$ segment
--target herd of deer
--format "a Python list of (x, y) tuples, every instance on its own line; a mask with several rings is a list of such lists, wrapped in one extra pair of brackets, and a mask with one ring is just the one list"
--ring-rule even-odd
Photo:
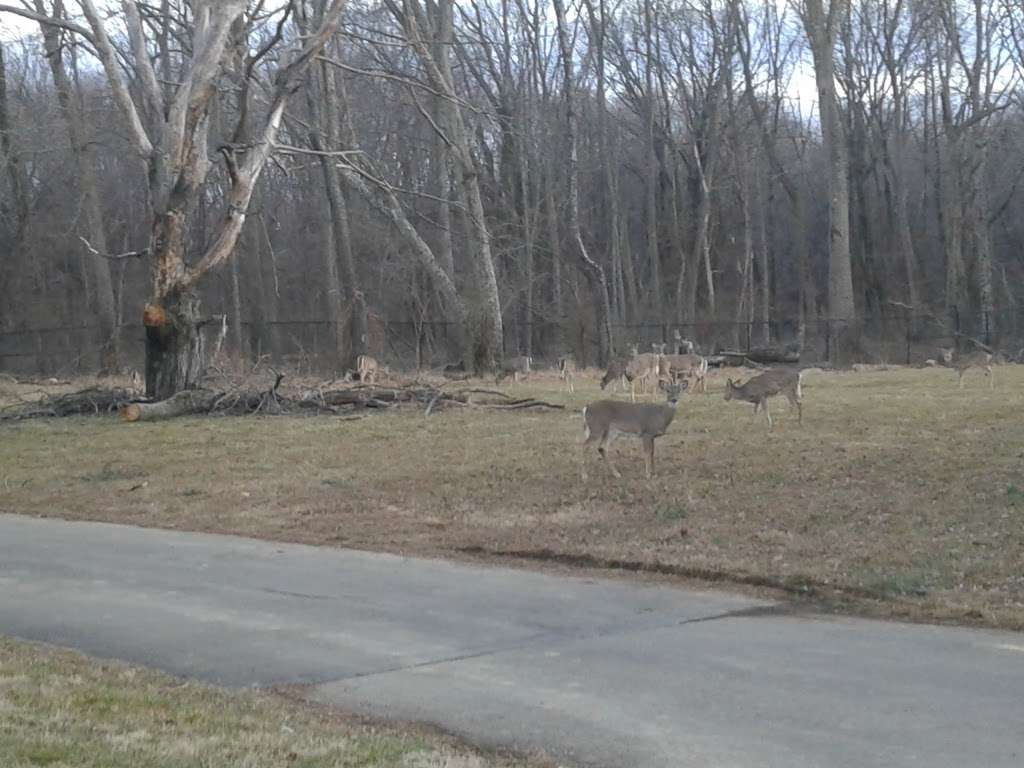
[[(665, 434), (676, 414), (680, 396), (685, 390), (706, 392), (708, 360), (695, 352), (692, 343), (681, 339), (676, 333), (676, 353), (666, 354), (666, 344), (652, 344), (652, 353), (641, 353), (634, 344), (631, 356), (612, 360), (600, 382), (602, 391), (611, 384), (630, 389), (630, 402), (618, 400), (603, 400), (591, 403), (583, 409), (585, 439), (582, 445), (581, 476), (586, 479), (586, 456), (596, 443), (599, 456), (607, 463), (615, 478), (621, 475), (608, 456), (608, 447), (618, 435), (639, 438), (643, 444), (646, 476), (650, 478), (653, 472), (655, 439)], [(724, 398), (754, 404), (754, 416), (763, 409), (769, 428), (774, 427), (768, 403), (771, 397), (785, 396), (798, 415), (798, 423), (802, 424), (802, 371), (781, 368), (768, 370), (741, 384), (727, 378)], [(958, 356), (953, 348), (941, 348), (937, 360), (928, 362), (957, 370), (958, 386), (962, 388), (964, 374), (973, 367), (983, 370), (994, 388), (993, 356), (985, 351)], [(497, 368), (496, 385), (510, 377), (516, 382), (530, 374), (534, 362), (530, 356), (508, 358)], [(388, 371), (373, 358), (362, 354), (357, 360), (356, 371), (361, 382), (375, 383), (382, 371)], [(558, 360), (557, 368), (559, 375), (569, 392), (575, 392), (576, 367), (572, 358), (564, 357)], [(636, 403), (636, 391), (653, 393), (657, 387), (667, 396), (664, 404)]]

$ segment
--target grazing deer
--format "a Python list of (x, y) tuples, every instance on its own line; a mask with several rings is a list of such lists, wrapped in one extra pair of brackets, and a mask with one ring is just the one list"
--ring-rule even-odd
[(755, 404), (754, 415), (763, 407), (770, 430), (773, 424), (768, 405), (769, 398), (778, 395), (785, 395), (792, 406), (798, 409), (798, 422), (802, 425), (802, 372), (789, 370), (777, 369), (767, 371), (740, 385), (728, 378), (725, 400), (739, 400)]
[(706, 392), (706, 376), (708, 368), (707, 359), (695, 354), (674, 354), (672, 355), (662, 355), (660, 362), (660, 376), (674, 381), (683, 378), (693, 378), (695, 385), (692, 391)]
[(609, 361), (606, 371), (600, 382), (600, 387), (603, 391), (610, 383), (615, 382), (624, 390), (626, 386), (627, 378), (627, 369), (629, 360), (625, 358), (616, 358)]
[(558, 367), (559, 375), (570, 393), (574, 393), (574, 383), (576, 368), (575, 361), (570, 357), (566, 356), (558, 359)]
[(376, 383), (381, 371), (381, 367), (378, 361), (373, 357), (366, 355), (358, 355), (356, 362), (356, 369), (361, 383)]
[(675, 417), (680, 394), (688, 387), (687, 381), (681, 384), (661, 384), (667, 396), (667, 404), (638, 404), (612, 400), (604, 400), (592, 403), (583, 409), (585, 439), (581, 450), (581, 478), (586, 481), (586, 458), (589, 448), (596, 443), (599, 456), (606, 461), (615, 478), (622, 477), (608, 455), (607, 450), (616, 436), (624, 435), (642, 439), (644, 451), (646, 477), (650, 478), (653, 474), (655, 439), (665, 433)]
[(532, 357), (524, 356), (520, 356), (506, 359), (501, 365), (494, 383), (498, 384), (510, 375), (513, 379), (517, 384), (522, 376), (524, 379), (530, 372), (533, 361)]
[(972, 367), (977, 367), (984, 371), (989, 380), (990, 389), (994, 389), (994, 376), (992, 367), (993, 355), (984, 351), (980, 351), (963, 355), (957, 355), (955, 348), (939, 348), (941, 365), (956, 369), (958, 376), (958, 388), (963, 389), (963, 378), (966, 372)]
[(645, 353), (634, 356), (626, 366), (626, 377), (630, 383), (631, 402), (635, 402), (637, 385), (639, 384), (641, 393), (645, 392), (649, 383), (653, 389), (655, 382), (659, 381), (660, 361), (661, 355), (652, 353)]

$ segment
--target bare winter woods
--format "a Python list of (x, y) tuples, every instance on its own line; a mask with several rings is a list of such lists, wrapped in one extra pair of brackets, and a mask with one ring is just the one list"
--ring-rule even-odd
[[(1024, 101), (1024, 7), (1016, 0), (552, 0), (330, 2), (36, 0), (0, 5), (20, 33), (3, 42), (0, 75), (0, 371), (61, 366), (113, 371), (145, 361), (148, 393), (163, 396), (195, 382), (214, 344), (247, 361), (315, 352), (324, 368), (343, 370), (362, 351), (421, 365), (461, 364), (480, 370), (510, 356), (575, 354), (582, 363), (600, 362), (637, 341), (661, 340), (677, 328), (707, 345), (798, 345), (826, 339), (830, 355), (866, 356), (879, 339), (945, 327), (1008, 350), (1018, 348), (1024, 245)], [(74, 339), (56, 362), (45, 347)]]

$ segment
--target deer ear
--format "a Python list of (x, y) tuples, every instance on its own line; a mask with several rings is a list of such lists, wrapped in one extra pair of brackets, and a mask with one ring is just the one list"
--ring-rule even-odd
[(686, 391), (689, 387), (689, 380), (685, 379), (680, 383), (679, 388), (680, 386), (680, 392)]

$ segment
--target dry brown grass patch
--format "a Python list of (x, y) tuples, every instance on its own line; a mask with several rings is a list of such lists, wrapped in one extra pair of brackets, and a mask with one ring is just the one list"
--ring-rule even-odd
[(707, 395), (686, 395), (670, 432), (659, 440), (656, 477), (645, 482), (639, 447), (623, 439), (613, 447), (625, 477), (619, 482), (594, 465), (589, 483), (579, 482), (580, 406), (601, 396), (594, 376), (579, 375), (575, 396), (560, 391), (558, 378), (544, 374), (507, 389), (574, 406), (563, 413), (505, 413), (459, 408), (425, 418), (419, 412), (393, 411), (350, 422), (321, 418), (182, 419), (164, 423), (124, 425), (112, 419), (79, 418), (0, 426), (0, 509), (13, 512), (241, 534), (274, 539), (446, 556), (472, 551), (540, 554), (782, 586), (847, 597), (906, 615), (1024, 628), (1024, 419), (1024, 366), (1000, 366), (994, 392), (976, 375), (959, 392), (954, 372), (940, 369), (808, 374), (805, 379), (805, 420), (801, 429), (782, 398), (773, 402), (776, 430), (751, 419), (752, 405), (722, 401), (723, 376), (711, 377)]

